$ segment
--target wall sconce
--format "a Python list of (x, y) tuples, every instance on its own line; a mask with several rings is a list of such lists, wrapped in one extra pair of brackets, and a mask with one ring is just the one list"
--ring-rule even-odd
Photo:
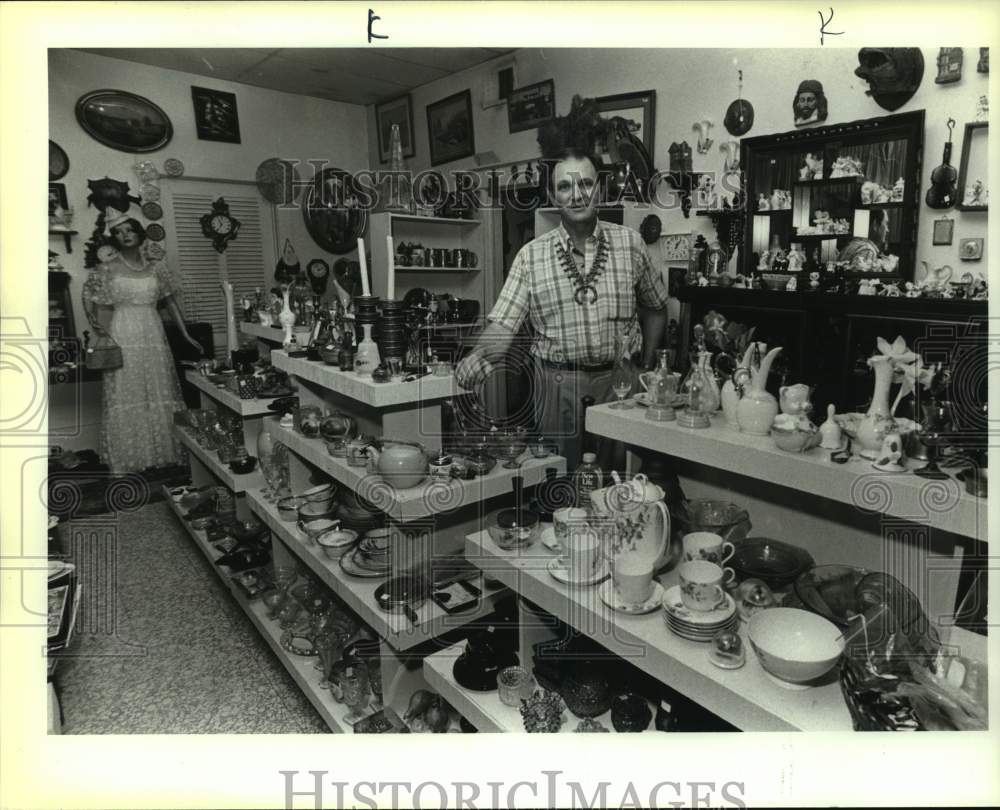
[(719, 151), (725, 155), (724, 171), (728, 172), (737, 172), (740, 166), (740, 145), (738, 141), (734, 140), (723, 141), (719, 145)]
[(709, 132), (713, 125), (712, 121), (706, 119), (694, 124), (692, 129), (698, 132), (697, 150), (699, 154), (707, 154), (713, 141), (709, 136)]

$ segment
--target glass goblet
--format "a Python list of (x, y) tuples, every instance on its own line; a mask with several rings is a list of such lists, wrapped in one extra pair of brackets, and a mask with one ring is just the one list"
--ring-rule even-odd
[(344, 703), (350, 708), (350, 712), (344, 716), (344, 720), (352, 725), (364, 717), (363, 709), (367, 706), (369, 698), (369, 678), (367, 666), (363, 663), (355, 661), (345, 669), (341, 679), (341, 685)]
[(942, 480), (950, 477), (947, 473), (940, 469), (937, 462), (940, 457), (940, 447), (946, 443), (945, 435), (950, 429), (953, 421), (952, 414), (952, 404), (947, 401), (932, 400), (925, 408), (923, 420), (918, 430), (921, 441), (930, 450), (928, 463), (922, 468), (915, 470), (916, 475), (930, 479)]
[(506, 463), (502, 466), (506, 469), (519, 469), (521, 465), (518, 460), (527, 448), (527, 443), (523, 435), (518, 432), (509, 431), (504, 433), (500, 440), (500, 451), (503, 458), (507, 459)]

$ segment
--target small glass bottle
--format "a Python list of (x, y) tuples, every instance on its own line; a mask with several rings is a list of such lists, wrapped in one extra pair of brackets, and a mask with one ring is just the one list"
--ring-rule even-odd
[(380, 357), (378, 347), (371, 336), (372, 328), (371, 324), (363, 324), (364, 338), (358, 346), (354, 358), (354, 371), (360, 375), (369, 375), (380, 365)]
[(601, 469), (597, 464), (596, 454), (592, 452), (587, 452), (583, 454), (581, 463), (574, 472), (574, 483), (577, 499), (577, 507), (587, 509), (591, 508), (591, 493), (603, 486), (603, 474)]
[(655, 370), (643, 376), (648, 381), (647, 386), (649, 397), (649, 404), (645, 416), (648, 420), (657, 421), (675, 421), (675, 416), (673, 406), (673, 398), (676, 392), (676, 379), (669, 367), (669, 353), (667, 349), (661, 349), (657, 351), (658, 365)]

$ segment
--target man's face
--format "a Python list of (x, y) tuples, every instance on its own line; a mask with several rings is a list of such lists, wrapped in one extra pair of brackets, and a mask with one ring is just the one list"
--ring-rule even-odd
[(811, 117), (815, 111), (817, 106), (817, 101), (815, 93), (811, 92), (803, 92), (798, 94), (796, 102), (796, 117), (800, 119), (805, 119)]
[(599, 201), (597, 171), (589, 159), (569, 158), (558, 162), (553, 169), (553, 188), (554, 202), (565, 222), (584, 223), (592, 220), (596, 215), (596, 207)]

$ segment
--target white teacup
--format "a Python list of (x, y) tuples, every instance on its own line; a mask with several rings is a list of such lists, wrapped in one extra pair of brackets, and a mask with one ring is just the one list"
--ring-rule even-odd
[(649, 598), (653, 590), (653, 562), (648, 556), (625, 553), (613, 557), (613, 582), (622, 603), (631, 606), (643, 605)]
[(735, 552), (734, 546), (731, 542), (723, 541), (722, 537), (715, 533), (699, 531), (684, 535), (682, 539), (683, 551), (683, 560), (687, 562), (699, 560), (707, 561), (722, 566), (732, 557)]
[(556, 539), (561, 545), (565, 545), (572, 527), (581, 527), (586, 526), (588, 515), (586, 509), (570, 507), (571, 508), (561, 508), (554, 511), (553, 516), (553, 528)]
[(732, 584), (735, 578), (735, 572), (730, 568), (725, 568), (707, 561), (697, 560), (683, 563), (677, 568), (681, 586), (681, 598), (685, 606), (694, 611), (711, 611), (726, 604), (726, 592), (723, 586)]
[(589, 580), (596, 575), (598, 566), (601, 560), (601, 542), (600, 535), (587, 525), (571, 527), (564, 544), (564, 549), (561, 558), (572, 579), (579, 581)]

